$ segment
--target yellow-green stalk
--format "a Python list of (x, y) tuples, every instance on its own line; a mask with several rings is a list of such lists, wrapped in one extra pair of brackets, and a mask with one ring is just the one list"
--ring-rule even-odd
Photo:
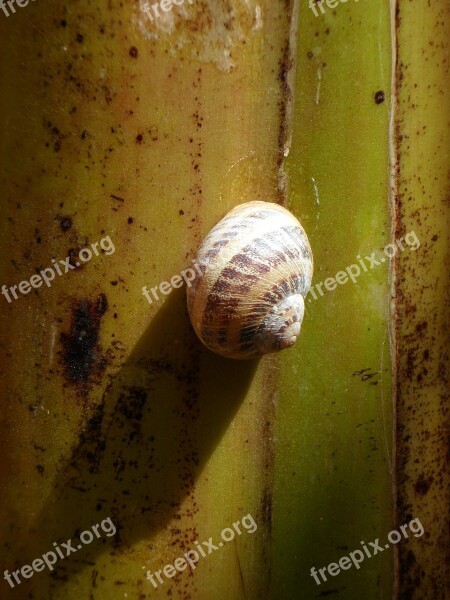
[[(271, 362), (238, 364), (209, 355), (192, 333), (181, 288), (149, 304), (141, 288), (157, 286), (188, 267), (201, 238), (234, 205), (254, 198), (283, 202), (283, 180), (279, 171), (284, 148), (291, 31), (292, 7), (283, 1), (194, 3), (173, 11), (165, 20), (150, 22), (137, 4), (105, 1), (60, 3), (39, 0), (0, 20), (1, 74), (0, 116), (2, 135), (0, 160), (2, 213), (0, 240), (4, 258), (0, 283), (13, 286), (70, 255), (110, 235), (115, 251), (104, 254), (11, 302), (2, 297), (2, 395), (2, 564), (12, 572), (109, 516), (118, 529), (115, 536), (94, 541), (58, 563), (53, 576), (41, 571), (12, 589), (3, 580), (1, 596), (16, 598), (32, 593), (35, 600), (95, 598), (195, 598), (261, 596), (268, 587), (270, 524), (268, 509), (272, 447), (267, 424), (272, 422), (274, 383)], [(147, 570), (157, 571), (194, 547), (195, 540), (207, 540), (250, 513), (259, 527), (256, 533), (243, 535), (199, 564), (193, 575), (190, 569), (154, 588), (145, 576)]]
[(420, 241), (420, 248), (413, 254), (404, 253), (397, 257), (393, 295), (395, 299), (395, 318), (393, 323), (395, 338), (396, 396), (396, 523), (400, 524), (415, 518), (420, 520), (425, 531), (422, 536), (411, 536), (397, 547), (395, 592), (401, 600), (445, 600), (450, 584), (448, 564), (450, 559), (448, 539), (449, 524), (450, 484), (446, 458), (448, 443), (448, 337), (449, 239), (450, 223), (448, 207), (450, 188), (448, 179), (450, 152), (450, 76), (448, 60), (449, 52), (450, 16), (446, 3), (418, 1), (413, 4), (396, 2), (393, 30), (396, 47), (396, 111), (393, 126), (393, 144), (395, 203), (395, 236), (402, 236), (409, 231), (414, 231)]
[[(316, 582), (309, 569), (317, 570), (362, 547), (360, 541), (385, 540), (392, 527), (392, 421), (388, 260), (382, 251), (391, 238), (389, 187), (389, 120), (391, 101), (391, 49), (388, 2), (362, 3), (347, 2), (316, 17), (305, 2), (300, 11), (292, 146), (286, 164), (289, 182), (289, 206), (304, 224), (311, 241), (315, 264), (314, 285), (320, 284), (309, 297), (300, 341), (292, 352), (281, 355), (281, 381), (277, 396), (278, 416), (274, 432), (276, 442), (273, 529), (271, 598), (309, 599), (332, 594), (350, 600), (389, 598), (391, 593), (391, 549), (364, 561), (358, 570), (354, 567)], [(385, 260), (372, 268), (367, 258), (374, 251)], [(352, 282), (345, 270), (352, 265), (359, 266), (360, 274)], [(341, 283), (332, 282), (338, 271)], [(359, 259), (369, 268), (366, 273)]]

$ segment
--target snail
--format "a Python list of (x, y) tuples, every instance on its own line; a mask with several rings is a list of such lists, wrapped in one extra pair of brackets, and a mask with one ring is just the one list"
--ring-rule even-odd
[(215, 353), (234, 359), (247, 359), (288, 348), (294, 344), (299, 334), (304, 313), (304, 299), (311, 285), (313, 266), (312, 252), (305, 231), (297, 219), (286, 209), (276, 204), (263, 201), (253, 201), (236, 206), (211, 230), (198, 249), (195, 260), (199, 265), (201, 273), (187, 290), (187, 302), (189, 314), (193, 328), (204, 345)]

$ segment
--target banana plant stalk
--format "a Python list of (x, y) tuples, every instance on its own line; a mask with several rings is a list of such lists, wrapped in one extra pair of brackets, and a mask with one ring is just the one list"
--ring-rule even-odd
[[(1, 334), (1, 523), (2, 599), (61, 600), (134, 598), (307, 600), (330, 595), (350, 599), (445, 600), (445, 484), (443, 469), (445, 333), (444, 292), (445, 224), (442, 213), (448, 186), (444, 179), (450, 134), (442, 126), (442, 101), (448, 97), (448, 16), (441, 5), (347, 2), (322, 9), (294, 0), (223, 0), (153, 3), (78, 0), (70, 3), (40, 1), (0, 12), (0, 158)], [(293, 349), (252, 361), (227, 360), (204, 349), (190, 325), (185, 295), (196, 250), (207, 232), (235, 205), (256, 199), (283, 204), (302, 222), (312, 246), (315, 270), (299, 340)], [(426, 533), (389, 546), (354, 568), (330, 576), (327, 566), (416, 517), (421, 519)], [(418, 235), (419, 248), (405, 242), (410, 231)], [(220, 546), (221, 532), (229, 529), (234, 536)], [(180, 558), (186, 568), (170, 568)]]

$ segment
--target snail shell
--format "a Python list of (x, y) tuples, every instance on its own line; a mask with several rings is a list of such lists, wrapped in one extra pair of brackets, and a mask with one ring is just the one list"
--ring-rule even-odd
[(224, 356), (237, 359), (246, 359), (288, 348), (294, 344), (299, 334), (304, 312), (304, 298), (308, 292), (312, 280), (313, 263), (311, 249), (305, 232), (298, 220), (286, 209), (276, 204), (260, 201), (253, 201), (236, 206), (211, 230), (202, 243), (195, 258), (202, 272), (187, 290), (188, 309), (193, 328), (204, 345), (211, 350)]

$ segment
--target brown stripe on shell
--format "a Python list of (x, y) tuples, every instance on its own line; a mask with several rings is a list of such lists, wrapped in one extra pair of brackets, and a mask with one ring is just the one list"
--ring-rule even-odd
[[(242, 231), (254, 225), (251, 221), (256, 219), (260, 220), (268, 218), (267, 212), (259, 211), (256, 213), (251, 213), (244, 222), (240, 221), (237, 215), (226, 217), (209, 233), (204, 242), (205, 246), (209, 246), (207, 243), (221, 235), (221, 239), (213, 243), (207, 253), (202, 255), (202, 260), (210, 260), (216, 256), (219, 250), (227, 246), (237, 235), (242, 234)], [(231, 224), (234, 221), (238, 222)]]
[(285, 231), (300, 250), (303, 258), (310, 260), (312, 259), (312, 255), (310, 250), (308, 246), (305, 242), (306, 236), (305, 232), (297, 226), (288, 226), (283, 228), (284, 232)]
[[(238, 234), (242, 235), (245, 230), (253, 226), (252, 219), (257, 220), (267, 219), (270, 215), (279, 214), (275, 211), (265, 211), (259, 210), (246, 216), (246, 221), (239, 221), (232, 225), (228, 221), (238, 220), (238, 216), (234, 215), (229, 217), (225, 217), (208, 235), (205, 239), (205, 247), (209, 244), (207, 243), (221, 234), (222, 238), (212, 244), (210, 250), (201, 256), (202, 262), (215, 258), (221, 249), (226, 247)], [(235, 258), (236, 262), (242, 254), (237, 254)], [(253, 240), (250, 245), (253, 245)]]
[(243, 277), (242, 272), (233, 267), (229, 266), (222, 270), (217, 280), (212, 289), (212, 293), (219, 291), (222, 293), (235, 289), (237, 293), (243, 293), (248, 291), (251, 287), (259, 278), (255, 275), (247, 274)]
[[(239, 339), (239, 348), (241, 353), (248, 353), (254, 346), (256, 355), (255, 337), (259, 334), (262, 323), (268, 313), (268, 306), (265, 302), (253, 308), (252, 314), (249, 314), (241, 328)], [(272, 297), (268, 300), (271, 304), (275, 304), (288, 296), (300, 293), (298, 287), (301, 276), (294, 275), (287, 279), (289, 281), (283, 281), (273, 286), (272, 291), (267, 293), (265, 297), (269, 294), (276, 294), (276, 298)], [(284, 324), (279, 330), (280, 334), (284, 332), (291, 323), (289, 320), (285, 320)], [(292, 317), (292, 322), (300, 321), (295, 313)], [(287, 286), (289, 286), (289, 291), (287, 292)]]
[[(248, 274), (242, 277), (242, 273), (233, 267), (229, 266), (222, 270), (208, 295), (208, 298), (200, 328), (203, 339), (213, 344), (217, 339), (219, 330), (226, 329), (229, 324), (229, 320), (236, 314), (236, 310), (241, 301), (250, 290), (255, 282), (259, 280), (259, 276)], [(211, 329), (211, 322), (215, 323), (216, 327)], [(218, 320), (218, 314), (222, 314), (222, 318)]]
[[(220, 294), (215, 293), (209, 295), (207, 304), (208, 314), (205, 313), (200, 326), (201, 336), (205, 342), (212, 343), (216, 341), (218, 331), (227, 330), (227, 338), (228, 336), (229, 317), (235, 313), (235, 309), (238, 304), (238, 299), (231, 297), (225, 298)], [(215, 327), (211, 329), (211, 321), (215, 323)], [(222, 314), (221, 318), (218, 316)]]
[[(213, 343), (217, 337), (217, 330), (210, 328), (210, 320), (217, 320), (217, 315), (220, 309), (224, 310), (224, 315), (223, 320), (226, 324), (236, 313), (238, 307), (256, 282), (260, 281), (260, 276), (267, 274), (271, 270), (271, 266), (254, 261), (248, 253), (240, 252), (234, 256), (230, 263), (230, 265), (221, 271), (216, 281), (209, 294), (201, 325), (201, 333), (204, 340)], [(280, 252), (276, 252), (278, 260), (273, 266), (287, 261), (286, 256)], [(226, 302), (221, 304), (218, 298), (227, 298)], [(252, 247), (263, 240), (259, 239), (252, 243)], [(236, 301), (232, 304), (228, 301), (232, 296)], [(240, 268), (239, 270), (231, 265), (235, 265)], [(250, 271), (256, 272), (258, 275), (250, 273)]]
[(296, 253), (293, 248), (284, 248), (281, 250), (277, 249), (280, 243), (279, 234), (273, 232), (272, 234), (268, 234), (263, 238), (256, 238), (249, 243), (247, 245), (242, 251), (245, 252), (256, 256), (254, 257), (264, 256), (267, 263), (270, 268), (275, 268), (281, 264), (286, 263), (288, 259), (295, 260), (300, 258), (300, 249), (295, 246)]
[[(280, 229), (284, 233), (291, 239), (293, 243), (291, 246), (283, 245), (283, 252), (286, 257), (292, 260), (300, 259), (302, 242), (301, 239), (301, 230), (298, 228), (285, 226)], [(266, 236), (268, 240), (280, 244), (280, 235), (278, 234)], [(298, 235), (293, 235), (295, 233)]]
[(231, 240), (236, 236), (238, 232), (235, 232), (233, 236), (229, 235), (214, 243), (207, 253), (202, 256), (202, 262), (210, 261), (219, 253), (222, 248), (226, 247)]
[[(248, 315), (244, 323), (241, 328), (239, 339), (241, 352), (247, 352), (254, 344), (254, 338), (258, 333), (261, 324), (268, 312), (268, 303), (262, 303), (252, 308), (252, 313)], [(267, 293), (264, 297), (270, 304), (274, 304), (288, 296), (300, 293), (301, 275), (293, 275), (286, 279), (281, 280), (273, 286), (271, 291)], [(290, 325), (290, 321), (285, 321), (285, 326), (280, 329), (280, 334)], [(299, 321), (295, 314), (292, 321)]]
[(289, 284), (284, 278), (272, 286), (271, 290), (270, 290), (263, 296), (263, 300), (274, 303), (279, 300), (283, 298), (287, 294), (289, 294), (290, 290)]
[[(282, 263), (287, 261), (287, 258), (283, 252), (273, 249), (263, 238), (255, 238), (252, 242), (242, 249), (242, 253), (247, 254), (252, 262), (253, 263), (257, 262), (264, 265), (268, 271), (278, 266)], [(264, 257), (264, 261), (260, 261), (262, 257)], [(270, 258), (266, 257), (269, 252)]]
[(304, 278), (303, 274), (295, 274), (280, 280), (263, 296), (262, 301), (269, 303), (273, 303), (290, 295), (299, 294), (305, 295), (303, 286)]
[[(232, 267), (226, 267), (220, 274), (209, 294), (201, 325), (201, 333), (204, 340), (213, 343), (217, 337), (217, 330), (226, 328), (231, 317), (236, 313), (236, 309), (240, 302), (240, 298), (244, 297), (250, 290), (253, 284), (259, 278), (251, 275), (246, 275), (243, 283), (241, 273)], [(215, 328), (211, 328), (211, 322), (215, 323)], [(221, 313), (222, 319), (217, 318)]]
[(251, 256), (249, 252), (245, 252), (245, 248), (244, 251), (236, 254), (230, 262), (230, 264), (237, 266), (240, 270), (242, 276), (247, 277), (250, 275), (257, 275), (261, 276), (265, 274), (270, 271), (270, 266), (261, 262), (257, 261)]
[(211, 231), (207, 236), (216, 235), (223, 230), (231, 231), (235, 230), (240, 231), (247, 229), (254, 226), (253, 221), (259, 221), (267, 219), (270, 215), (268, 211), (258, 210), (254, 212), (250, 212), (246, 215), (245, 220), (241, 219), (241, 216), (235, 213), (225, 217)]

